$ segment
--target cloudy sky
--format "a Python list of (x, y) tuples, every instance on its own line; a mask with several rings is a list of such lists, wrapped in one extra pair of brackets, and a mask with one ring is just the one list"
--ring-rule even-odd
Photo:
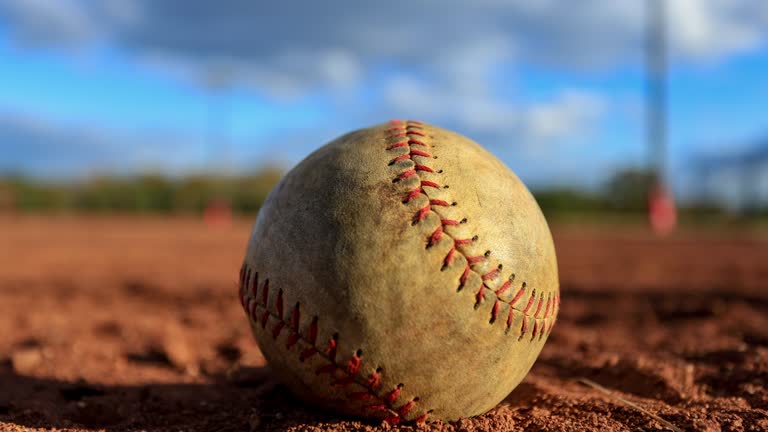
[[(645, 2), (633, 0), (535, 1), (456, 0), (367, 2), (353, 1), (260, 2), (251, 0), (193, 1), (189, 0), (1, 0), (0, 5), (0, 170), (47, 176), (81, 176), (104, 171), (127, 173), (156, 168), (173, 173), (216, 167), (245, 170), (273, 162), (291, 166), (316, 147), (346, 131), (395, 118), (415, 118), (456, 130), (482, 143), (531, 184), (595, 185), (621, 167), (642, 165), (646, 160), (643, 112), (643, 50)], [(768, 3), (750, 0), (668, 0), (671, 60), (670, 93), (670, 156), (674, 170), (684, 171), (691, 155), (727, 153), (768, 133), (768, 77)]]

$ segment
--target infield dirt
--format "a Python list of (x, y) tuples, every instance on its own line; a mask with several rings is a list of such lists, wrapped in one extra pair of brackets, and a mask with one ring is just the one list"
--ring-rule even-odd
[[(230, 227), (210, 229), (194, 218), (4, 216), (0, 218), (0, 430), (63, 428), (74, 430), (220, 431), (265, 430), (380, 430), (390, 426), (342, 419), (301, 404), (274, 381), (249, 331), (237, 298), (237, 276), (252, 221), (238, 220)], [(583, 431), (665, 430), (669, 427), (618, 399), (628, 400), (683, 430), (722, 431), (768, 431), (768, 237), (754, 232), (687, 231), (660, 241), (639, 228), (605, 227), (599, 229), (572, 226), (554, 228), (561, 278), (562, 305), (559, 320), (533, 370), (502, 404), (486, 415), (453, 423), (415, 426), (418, 430)], [(582, 383), (583, 378), (609, 389), (610, 396)]]

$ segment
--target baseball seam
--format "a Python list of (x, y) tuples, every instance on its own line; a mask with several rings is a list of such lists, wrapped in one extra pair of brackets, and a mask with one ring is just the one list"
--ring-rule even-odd
[[(427, 204), (417, 209), (413, 224), (421, 223), (431, 212), (440, 217), (440, 224), (426, 240), (427, 249), (443, 241), (451, 241), (452, 245), (443, 260), (442, 271), (458, 260), (466, 260), (464, 271), (458, 281), (458, 291), (464, 289), (472, 274), (479, 277), (480, 283), (475, 295), (475, 309), (479, 307), (489, 292), (495, 297), (489, 322), (493, 325), (497, 320), (502, 303), (509, 305), (505, 331), (509, 334), (516, 312), (522, 316), (518, 340), (522, 340), (531, 326), (531, 341), (550, 333), (556, 320), (560, 302), (559, 293), (545, 295), (532, 290), (527, 300), (521, 303), (528, 287), (524, 281), (512, 299), (501, 297), (509, 292), (515, 277), (514, 273), (496, 289), (489, 284), (501, 277), (502, 263), (487, 271), (482, 270), (483, 265), (491, 263), (490, 250), (481, 255), (470, 255), (466, 247), (478, 241), (478, 236), (462, 239), (450, 234), (451, 227), (467, 223), (467, 219), (456, 220), (443, 217), (438, 207), (454, 206), (458, 203), (430, 197), (425, 188), (449, 188), (422, 177), (419, 173), (442, 174), (443, 170), (435, 170), (427, 161), (435, 157), (429, 151), (433, 146), (422, 122), (392, 120), (387, 139), (397, 139), (385, 147), (386, 152), (401, 151), (399, 155), (389, 161), (389, 165), (403, 165), (406, 169), (398, 173), (392, 182), (416, 181), (419, 185), (409, 190), (402, 202), (407, 205), (423, 194), (427, 199)], [(315, 369), (317, 375), (328, 374), (331, 378), (329, 386), (343, 388), (356, 387), (355, 391), (345, 393), (346, 399), (352, 402), (364, 402), (366, 411), (383, 413), (385, 423), (397, 424), (405, 420), (405, 416), (412, 412), (420, 400), (417, 396), (405, 402), (399, 401), (404, 385), (399, 384), (389, 391), (381, 391), (382, 368), (378, 367), (367, 375), (361, 370), (363, 350), (357, 349), (346, 363), (337, 359), (339, 334), (335, 333), (324, 348), (317, 343), (318, 317), (314, 316), (308, 326), (301, 330), (301, 315), (300, 302), (296, 303), (287, 317), (281, 288), (274, 299), (274, 310), (270, 310), (270, 290), (268, 278), (259, 289), (258, 273), (251, 270), (245, 262), (240, 271), (240, 302), (255, 328), (268, 331), (275, 342), (285, 330), (291, 331), (285, 342), (285, 349), (291, 351), (300, 343), (306, 347), (298, 352), (301, 363), (314, 356), (322, 358), (325, 364)], [(414, 422), (424, 422), (433, 410), (429, 409), (415, 418)]]
[[(409, 190), (403, 200), (403, 204), (409, 205), (422, 195), (427, 198), (426, 204), (418, 208), (414, 216), (413, 223), (415, 225), (423, 221), (431, 211), (440, 218), (440, 224), (427, 239), (425, 247), (430, 248), (442, 241), (451, 241), (452, 245), (443, 259), (442, 271), (461, 258), (466, 261), (463, 272), (458, 281), (457, 292), (466, 288), (471, 272), (479, 276), (480, 282), (475, 295), (475, 309), (485, 300), (488, 292), (494, 302), (489, 321), (492, 324), (498, 321), (501, 305), (507, 303), (509, 310), (506, 320), (506, 333), (510, 332), (516, 313), (522, 314), (518, 340), (522, 340), (530, 327), (532, 340), (550, 333), (555, 323), (560, 303), (559, 293), (550, 293), (546, 296), (542, 293), (537, 297), (535, 288), (532, 289), (524, 307), (520, 306), (528, 285), (523, 281), (516, 293), (509, 298), (510, 290), (515, 278), (514, 273), (495, 289), (488, 284), (501, 276), (503, 264), (491, 265), (490, 250), (481, 255), (470, 255), (466, 247), (478, 241), (478, 236), (467, 238), (458, 238), (448, 233), (453, 227), (467, 223), (466, 217), (460, 220), (445, 218), (438, 208), (456, 206), (458, 202), (434, 198), (426, 190), (430, 188), (439, 189), (449, 186), (425, 179), (421, 173), (442, 174), (443, 170), (431, 167), (431, 159), (438, 159), (431, 150), (435, 147), (429, 141), (433, 138), (427, 133), (423, 123), (415, 121), (391, 120), (386, 137), (386, 151), (400, 153), (387, 163), (405, 168), (397, 174), (392, 183), (411, 181), (417, 185)], [(483, 266), (492, 270), (483, 271)]]
[[(366, 403), (364, 410), (374, 413), (379, 412), (384, 414), (384, 421), (391, 424), (397, 424), (403, 421), (405, 416), (413, 410), (420, 399), (415, 397), (404, 403), (396, 405), (404, 387), (402, 383), (379, 395), (383, 371), (380, 366), (373, 370), (365, 378), (361, 369), (363, 350), (358, 349), (346, 363), (338, 364), (337, 353), (339, 334), (335, 333), (324, 349), (317, 343), (318, 325), (318, 317), (314, 316), (308, 326), (302, 332), (300, 302), (296, 303), (286, 319), (282, 290), (277, 290), (273, 312), (269, 307), (270, 291), (268, 278), (259, 288), (258, 273), (243, 263), (239, 278), (239, 296), (241, 305), (255, 327), (270, 332), (275, 342), (285, 329), (291, 332), (285, 342), (285, 349), (289, 351), (301, 343), (307, 347), (299, 351), (299, 361), (303, 362), (314, 356), (320, 356), (327, 364), (315, 369), (315, 374), (320, 375), (327, 374), (331, 377), (330, 386), (338, 388), (357, 387), (356, 391), (345, 393), (347, 400)], [(416, 422), (424, 422), (433, 410), (427, 410), (413, 420)], [(274, 322), (270, 329), (267, 328), (271, 317)]]

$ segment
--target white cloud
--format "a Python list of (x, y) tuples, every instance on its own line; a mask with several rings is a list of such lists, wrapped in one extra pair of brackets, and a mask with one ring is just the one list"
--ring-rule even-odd
[(706, 2), (699, 0), (668, 0), (669, 26), (673, 51), (688, 58), (709, 60), (754, 49), (764, 43), (768, 29), (768, 3), (745, 0), (710, 0)]
[[(585, 0), (570, 8), (555, 0), (529, 2), (436, 0), (417, 2), (401, 0), (379, 3), (334, 1), (318, 2), (254, 2), (250, 0), (225, 0), (214, 2), (183, 0), (104, 0), (96, 3), (88, 0), (4, 0), (0, 9), (15, 39), (53, 45), (78, 42), (96, 47), (106, 42), (142, 57), (164, 57), (166, 62), (183, 62), (193, 69), (205, 69), (221, 61), (244, 68), (243, 81), (255, 71), (260, 86), (268, 87), (271, 78), (283, 87), (287, 81), (304, 91), (321, 86), (352, 85), (370, 75), (375, 67), (387, 63), (415, 69), (441, 63), (446, 73), (460, 74), (477, 59), (496, 64), (509, 61), (513, 52), (516, 60), (565, 68), (602, 68), (640, 60), (645, 26), (644, 1)], [(673, 52), (681, 58), (693, 61), (714, 59), (755, 48), (764, 42), (768, 31), (768, 3), (751, 0), (667, 0)]]
[(604, 111), (605, 102), (599, 95), (579, 90), (565, 89), (549, 100), (528, 105), (514, 102), (495, 96), (492, 91), (474, 91), (461, 86), (438, 87), (412, 78), (400, 77), (391, 81), (386, 92), (386, 101), (392, 111), (407, 117), (422, 118), (439, 123), (452, 124), (468, 133), (486, 134), (491, 132), (510, 138), (506, 141), (518, 142), (529, 147), (576, 138), (586, 138), (593, 132)]
[[(458, 129), (470, 136), (492, 136), (494, 140), (537, 148), (547, 143), (585, 140), (597, 127), (611, 101), (582, 89), (555, 88), (548, 99), (528, 103), (515, 97), (519, 70), (528, 65), (558, 70), (605, 71), (641, 61), (645, 34), (645, 1), (584, 0), (574, 4), (553, 0), (525, 1), (481, 0), (470, 2), (458, 0), (351, 2), (338, 0), (294, 2), (159, 0), (3, 0), (0, 4), (0, 21), (5, 21), (10, 36), (18, 41), (55, 46), (74, 44), (95, 51), (104, 46), (174, 75), (210, 84), (212, 76), (255, 89), (274, 98), (300, 97), (317, 92), (339, 95), (333, 114), (350, 122), (380, 121), (382, 115), (417, 117)], [(768, 2), (749, 0), (661, 0), (668, 5), (671, 52), (677, 62), (717, 61), (762, 46), (768, 34)]]
[(554, 100), (546, 104), (539, 104), (529, 107), (526, 113), (527, 118), (525, 122), (527, 129), (525, 135), (536, 141), (542, 140), (547, 141), (566, 139), (574, 135), (581, 136), (587, 135), (603, 113), (605, 102), (597, 95), (575, 90), (565, 90)]
[(4, 17), (11, 25), (14, 31), (13, 35), (20, 44), (29, 45), (47, 45), (72, 47), (90, 41), (96, 36), (97, 26), (84, 6), (76, 0), (63, 0), (52, 2), (44, 0), (4, 1), (0, 6), (0, 16)]

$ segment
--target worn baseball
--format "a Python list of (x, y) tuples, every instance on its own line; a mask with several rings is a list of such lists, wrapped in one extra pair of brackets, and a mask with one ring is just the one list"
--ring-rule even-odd
[(472, 140), (442, 128), (414, 121), (394, 121), (346, 134), (318, 149), (289, 172), (270, 194), (258, 216), (250, 238), (240, 277), (240, 299), (260, 349), (281, 381), (301, 399), (337, 412), (391, 422), (451, 420), (485, 413), (509, 395), (532, 367), (555, 323), (559, 307), (559, 289), (555, 251), (547, 223), (530, 192), (505, 165)]

